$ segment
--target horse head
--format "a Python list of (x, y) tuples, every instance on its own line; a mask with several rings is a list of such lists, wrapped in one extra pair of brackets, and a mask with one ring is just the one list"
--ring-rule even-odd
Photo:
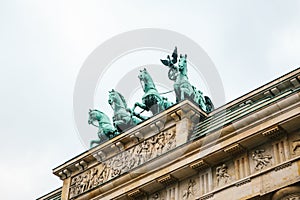
[(88, 124), (91, 124), (95, 126), (94, 122), (96, 121), (100, 124), (111, 124), (110, 119), (105, 113), (95, 109), (93, 110), (90, 109), (89, 111), (89, 115)]
[(140, 82), (143, 88), (144, 92), (146, 92), (150, 89), (155, 89), (155, 86), (153, 81), (150, 75), (146, 69), (145, 67), (142, 71), (141, 69), (140, 72), (138, 76), (138, 77), (140, 80)]
[(99, 122), (99, 120), (100, 122), (104, 113), (100, 111), (95, 109), (93, 110), (89, 109), (89, 115), (88, 124), (90, 124), (94, 125), (94, 122), (97, 121)]
[(180, 72), (183, 73), (185, 74), (183, 75), (186, 75), (187, 69), (187, 57), (186, 53), (184, 57), (181, 53), (180, 55), (180, 58), (178, 62), (178, 67)]
[(111, 90), (113, 91), (109, 91), (109, 98), (108, 103), (111, 105), (114, 110), (118, 110), (116, 109), (122, 108), (127, 109), (127, 105), (124, 97), (118, 92), (113, 89)]
[(145, 67), (144, 69), (140, 70), (140, 72), (138, 76), (138, 77), (140, 80), (144, 80), (147, 79), (148, 75), (149, 77), (149, 74), (146, 69)]

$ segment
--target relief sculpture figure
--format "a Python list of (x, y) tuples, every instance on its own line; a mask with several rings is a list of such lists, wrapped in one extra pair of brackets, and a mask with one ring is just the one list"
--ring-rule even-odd
[(294, 140), (292, 144), (292, 150), (294, 154), (296, 151), (300, 146), (300, 139), (296, 140)]
[(224, 164), (222, 165), (217, 167), (216, 169), (217, 183), (219, 184), (223, 183), (223, 184), (227, 183), (230, 178), (230, 175), (228, 173), (228, 168), (226, 164)]
[(263, 155), (263, 154), (265, 151), (261, 149), (262, 150), (255, 150), (252, 155), (252, 158), (256, 163), (255, 169), (257, 170), (261, 170), (262, 169), (270, 163), (270, 159), (273, 157), (270, 155)]

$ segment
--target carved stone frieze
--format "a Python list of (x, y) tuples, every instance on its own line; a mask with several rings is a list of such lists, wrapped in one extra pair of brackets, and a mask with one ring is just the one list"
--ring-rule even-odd
[(187, 186), (187, 188), (183, 191), (182, 198), (184, 200), (186, 200), (194, 196), (195, 194), (194, 190), (196, 189), (194, 188), (196, 184), (195, 180), (191, 179), (190, 180)]
[(256, 163), (255, 168), (256, 170), (260, 170), (267, 166), (269, 164), (271, 159), (272, 159), (272, 156), (270, 155), (264, 155), (265, 150), (261, 149), (257, 150), (255, 150), (252, 154), (252, 158)]
[(228, 173), (228, 168), (226, 164), (222, 164), (222, 165), (217, 167), (216, 170), (216, 175), (217, 183), (219, 186), (223, 184), (226, 184), (229, 180), (231, 176)]
[(292, 150), (295, 155), (296, 151), (300, 149), (300, 139), (296, 139), (298, 140), (294, 140), (292, 143)]
[(123, 151), (109, 159), (104, 161), (93, 168), (86, 171), (76, 176), (71, 179), (70, 192), (69, 198), (75, 197), (81, 194), (86, 191), (91, 189), (104, 183), (111, 179), (123, 174), (132, 169), (139, 166), (146, 162), (151, 160), (156, 157), (161, 155), (170, 150), (176, 147), (176, 134), (175, 127), (173, 127), (156, 135), (149, 138), (127, 150)]

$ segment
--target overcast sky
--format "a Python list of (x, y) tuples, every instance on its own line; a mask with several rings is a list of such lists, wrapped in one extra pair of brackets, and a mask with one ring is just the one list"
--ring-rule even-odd
[(232, 100), (274, 79), (299, 67), (300, 59), (300, 2), (295, 0), (278, 1), (274, 0), (245, 0), (169, 1), (107, 1), (67, 1), (53, 0), (49, 1), (35, 0), (0, 0), (0, 89), (1, 95), (0, 102), (1, 163), (0, 167), (1, 181), (0, 185), (1, 199), (17, 200), (22, 199), (34, 199), (61, 186), (62, 182), (52, 174), (52, 169), (82, 152), (85, 148), (76, 130), (73, 115), (73, 94), (76, 78), (83, 63), (92, 51), (104, 42), (114, 36), (127, 31), (143, 28), (161, 28), (175, 31), (189, 37), (202, 47), (213, 61), (223, 82), (227, 102)]

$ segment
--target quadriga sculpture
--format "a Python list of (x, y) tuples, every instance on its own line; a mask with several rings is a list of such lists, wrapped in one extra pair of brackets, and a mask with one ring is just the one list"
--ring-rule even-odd
[[(179, 60), (178, 60), (177, 48), (176, 46), (172, 54), (172, 60), (168, 54), (167, 59), (168, 60), (161, 60), (162, 63), (170, 68), (168, 74), (169, 79), (175, 82), (174, 83), (173, 85), (176, 96), (176, 101), (179, 102), (185, 99), (188, 99), (193, 101), (197, 104), (198, 104), (200, 108), (206, 112), (211, 112), (214, 108), (212, 102), (209, 97), (205, 96), (204, 98), (202, 92), (198, 90), (189, 82), (187, 74), (187, 55), (184, 56), (180, 54), (180, 56)], [(177, 63), (178, 62), (178, 65), (174, 65)]]

